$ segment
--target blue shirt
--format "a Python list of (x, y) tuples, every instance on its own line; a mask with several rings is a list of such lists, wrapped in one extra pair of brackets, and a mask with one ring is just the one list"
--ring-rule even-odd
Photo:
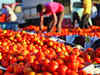
[(2, 14), (6, 14), (8, 17), (9, 14), (6, 8), (2, 8), (1, 12)]

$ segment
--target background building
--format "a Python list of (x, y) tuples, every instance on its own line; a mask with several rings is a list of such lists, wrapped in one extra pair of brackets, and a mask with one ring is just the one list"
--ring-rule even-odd
[(0, 10), (2, 6), (2, 3), (8, 4), (15, 3), (17, 1), (15, 0), (0, 0)]

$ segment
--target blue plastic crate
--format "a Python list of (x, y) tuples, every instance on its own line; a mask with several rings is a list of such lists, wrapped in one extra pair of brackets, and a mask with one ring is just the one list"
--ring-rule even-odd
[(18, 29), (18, 23), (16, 22), (3, 22), (5, 23), (0, 23), (0, 27), (4, 30), (4, 29), (8, 29), (17, 31)]

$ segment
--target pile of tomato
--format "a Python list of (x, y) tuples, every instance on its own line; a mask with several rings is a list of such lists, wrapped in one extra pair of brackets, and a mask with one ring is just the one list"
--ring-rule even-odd
[[(78, 35), (85, 36), (96, 37), (94, 36), (100, 37), (100, 26), (91, 26), (88, 28), (84, 28), (82, 29), (78, 27), (79, 28), (62, 28), (62, 32), (58, 33), (55, 32), (56, 28), (54, 28), (54, 32), (44, 33), (39, 33), (41, 34), (39, 35), (44, 34), (47, 36), (61, 36), (74, 35)], [(26, 30), (30, 31), (28, 30), (32, 31), (39, 32), (40, 30), (39, 26), (30, 25), (30, 26), (24, 28), (22, 29), (28, 31)], [(45, 27), (44, 25), (42, 32), (45, 32), (47, 29), (46, 25)]]
[[(84, 32), (85, 33), (82, 34), (83, 30), (79, 29), (78, 27), (78, 29), (74, 31), (74, 29), (69, 31), (70, 30), (66, 29), (60, 33), (38, 33), (30, 34), (24, 31), (20, 32), (9, 30), (4, 30), (0, 29), (0, 64), (1, 66), (6, 68), (6, 70), (4, 72), (1, 68), (0, 73), (0, 75), (91, 75), (93, 74), (88, 74), (82, 69), (84, 68), (90, 64), (95, 63), (100, 63), (100, 48), (94, 50), (91, 48), (87, 48), (87, 49), (83, 51), (78, 49), (79, 48), (74, 48), (69, 45), (65, 45), (64, 43), (58, 43), (60, 42), (50, 40), (50, 38), (48, 37), (44, 37), (39, 34), (41, 34), (47, 36), (55, 35), (56, 36), (63, 36), (67, 34), (68, 36), (69, 34), (71, 35), (79, 33), (83, 35), (83, 34), (86, 36), (87, 33), (89, 32), (96, 32), (98, 33), (99, 31), (93, 27), (91, 27), (91, 29), (84, 30)], [(90, 35), (94, 35), (95, 34), (91, 33)], [(65, 31), (66, 33), (66, 34), (64, 33)], [(98, 35), (100, 35), (99, 33)]]

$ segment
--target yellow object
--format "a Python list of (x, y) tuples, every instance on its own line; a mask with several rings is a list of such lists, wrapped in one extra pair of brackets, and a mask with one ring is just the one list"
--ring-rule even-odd
[(2, 54), (0, 52), (0, 61), (2, 58)]
[(36, 75), (35, 72), (28, 72), (23, 75)]
[(98, 4), (100, 4), (100, 0), (93, 0), (93, 3)]
[(15, 11), (17, 13), (21, 13), (22, 11), (22, 7), (20, 6), (16, 6)]
[(92, 4), (92, 0), (83, 0), (83, 5), (84, 11), (83, 9), (83, 14), (89, 14), (90, 16), (91, 12)]
[(98, 64), (95, 62), (93, 62), (93, 64)]

